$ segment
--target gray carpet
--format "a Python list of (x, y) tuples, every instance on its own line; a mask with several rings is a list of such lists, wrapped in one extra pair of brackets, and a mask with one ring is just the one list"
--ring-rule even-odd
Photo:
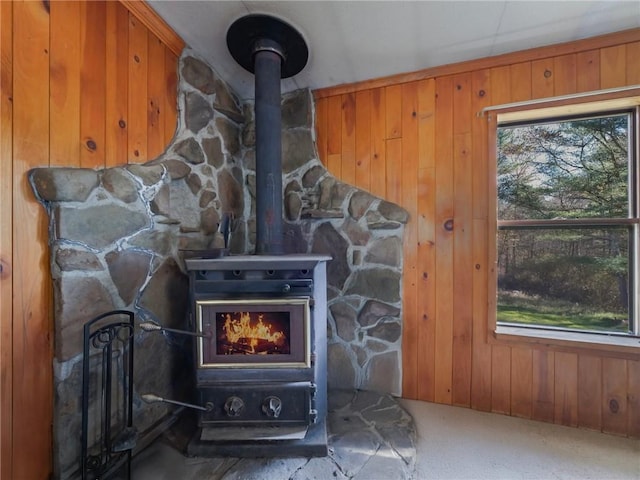
[(417, 445), (416, 480), (436, 479), (521, 480), (640, 480), (640, 439), (629, 439), (586, 430), (476, 411), (464, 408), (407, 400), (399, 401), (414, 418), (418, 435)]
[[(347, 463), (334, 443), (343, 442), (357, 456), (366, 450), (361, 446), (380, 434), (374, 429), (373, 435), (358, 432), (371, 432), (371, 420), (379, 417), (386, 409), (383, 404), (360, 397), (366, 404), (378, 406), (360, 411), (360, 402), (332, 397), (329, 427), (338, 435), (333, 437), (332, 455), (323, 459), (251, 460), (186, 458), (166, 442), (157, 441), (134, 459), (133, 480), (247, 480), (252, 479), (267, 480), (319, 480), (353, 478), (365, 480), (394, 480), (404, 478), (419, 480), (443, 479), (452, 480), (548, 480), (640, 480), (640, 440), (623, 438), (600, 433), (476, 411), (469, 409), (402, 399), (395, 401), (414, 418), (414, 424), (408, 427), (403, 437), (411, 439), (413, 426), (417, 432), (414, 463), (400, 459), (410, 457), (412, 449), (387, 436), (384, 447), (376, 448), (380, 454), (390, 455), (392, 462), (387, 463), (382, 456), (368, 463)], [(369, 454), (363, 454), (360, 458), (366, 460)], [(385, 424), (375, 422), (379, 429)]]

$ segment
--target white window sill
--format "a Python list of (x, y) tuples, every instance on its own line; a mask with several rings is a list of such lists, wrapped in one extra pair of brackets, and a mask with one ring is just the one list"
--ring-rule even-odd
[(533, 343), (548, 346), (554, 346), (602, 351), (617, 355), (622, 354), (626, 357), (630, 356), (640, 358), (640, 337), (633, 336), (613, 335), (540, 329), (497, 325), (494, 334), (496, 340), (501, 341), (523, 343)]

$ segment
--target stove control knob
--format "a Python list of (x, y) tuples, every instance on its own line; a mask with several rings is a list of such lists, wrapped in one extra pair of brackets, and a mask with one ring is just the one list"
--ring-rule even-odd
[(281, 412), (282, 405), (282, 401), (278, 397), (274, 396), (270, 396), (265, 398), (262, 405), (262, 411), (269, 417), (274, 418), (278, 418)]
[(244, 401), (240, 398), (236, 396), (232, 396), (227, 398), (224, 407), (225, 413), (226, 411), (227, 416), (232, 417), (236, 417), (240, 416), (243, 411), (245, 406)]

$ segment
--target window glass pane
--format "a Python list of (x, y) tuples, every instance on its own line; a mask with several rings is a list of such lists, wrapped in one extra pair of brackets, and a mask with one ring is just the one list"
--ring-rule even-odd
[(625, 332), (629, 332), (629, 239), (632, 231), (627, 228), (600, 228), (586, 229), (564, 228), (540, 228), (536, 229), (506, 229), (498, 231), (498, 304), (497, 321), (503, 322), (574, 329)]
[(629, 159), (629, 131), (630, 117), (627, 113), (600, 117), (505, 127), (498, 127), (498, 220), (601, 218), (627, 218), (629, 212), (628, 181)]

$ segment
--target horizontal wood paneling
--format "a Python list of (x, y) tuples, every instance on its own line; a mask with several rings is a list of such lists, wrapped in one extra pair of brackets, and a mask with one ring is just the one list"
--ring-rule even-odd
[[(488, 284), (487, 273), (492, 268), (494, 220), (489, 177), (495, 170), (490, 152), (491, 120), (477, 114), (487, 106), (639, 83), (640, 28), (592, 39), (506, 55), (316, 91), (321, 161), (339, 178), (403, 206), (411, 213), (404, 244), (403, 313), (403, 397), (463, 406), (571, 426), (578, 426), (622, 435), (639, 436), (640, 388), (638, 360), (627, 355), (600, 350), (556, 348), (545, 344), (501, 343), (493, 339), (488, 331), (488, 310), (496, 307), (489, 297), (496, 287)], [(357, 174), (353, 162), (366, 157), (373, 175)], [(367, 150), (357, 140), (370, 131), (373, 150)], [(374, 171), (384, 173), (385, 187), (374, 183)], [(377, 155), (383, 143), (385, 156)]]
[[(0, 478), (5, 479), (47, 479), (52, 471), (51, 434), (53, 392), (52, 349), (53, 311), (48, 248), (48, 223), (44, 209), (35, 199), (26, 179), (28, 170), (35, 167), (54, 166), (101, 168), (151, 159), (161, 153), (174, 135), (177, 119), (176, 71), (178, 56), (183, 44), (165, 30), (160, 40), (148, 27), (154, 21), (148, 10), (142, 23), (122, 3), (102, 1), (57, 1), (53, 2), (0, 2), (0, 51), (2, 62), (0, 69), (0, 255), (0, 460)], [(139, 155), (129, 155), (128, 148), (139, 149)], [(135, 35), (130, 35), (130, 24), (136, 24)], [(171, 38), (171, 46), (163, 42), (163, 38)]]

